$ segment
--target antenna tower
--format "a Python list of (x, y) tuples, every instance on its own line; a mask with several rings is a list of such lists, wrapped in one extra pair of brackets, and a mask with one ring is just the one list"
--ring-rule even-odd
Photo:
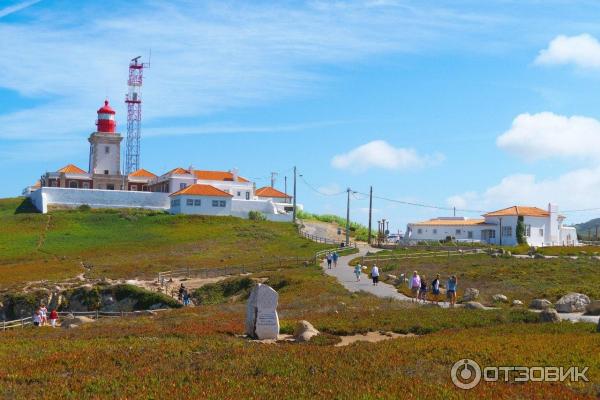
[(142, 101), (141, 92), (143, 77), (143, 70), (150, 67), (150, 63), (143, 63), (139, 61), (141, 55), (132, 59), (129, 65), (128, 90), (125, 100), (127, 107), (127, 132), (125, 162), (124, 174), (128, 175), (140, 168), (140, 147), (141, 125), (141, 111)]

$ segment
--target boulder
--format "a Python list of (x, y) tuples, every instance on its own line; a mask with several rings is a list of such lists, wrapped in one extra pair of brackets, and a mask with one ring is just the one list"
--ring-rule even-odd
[(470, 302), (465, 303), (465, 308), (470, 309), (480, 309), (482, 310), (486, 308), (481, 304), (482, 303), (472, 301), (468, 301)]
[(586, 307), (590, 302), (589, 297), (583, 294), (579, 293), (570, 293), (560, 298), (556, 303), (555, 307), (558, 312), (563, 313), (581, 312), (585, 311)]
[(297, 323), (293, 335), (296, 341), (301, 342), (305, 342), (309, 341), (313, 337), (319, 335), (320, 332), (308, 321), (302, 320)]
[(586, 307), (586, 314), (589, 315), (600, 315), (600, 300), (594, 300), (589, 303)]
[(479, 290), (474, 288), (467, 288), (464, 292), (462, 299), (463, 302), (468, 302), (476, 300), (479, 296)]
[(512, 301), (512, 306), (518, 307), (523, 306), (523, 302), (519, 300), (516, 299)]
[(508, 303), (508, 297), (502, 294), (497, 294), (492, 297), (492, 298), (494, 302), (497, 302)]
[(553, 305), (549, 300), (543, 299), (533, 299), (529, 306), (531, 309), (542, 310), (552, 307)]
[(91, 323), (95, 322), (95, 320), (84, 316), (77, 316), (79, 317), (67, 318), (63, 319), (60, 326), (66, 329), (75, 328), (80, 326), (84, 324)]
[(398, 277), (395, 275), (391, 274), (387, 274), (386, 276), (387, 280), (391, 281), (394, 285), (398, 280)]
[(534, 253), (534, 258), (537, 259), (545, 259), (546, 257), (542, 254), (536, 253), (535, 255)]
[(558, 314), (556, 310), (549, 308), (545, 308), (547, 309), (542, 310), (540, 314), (540, 318), (541, 322), (546, 322), (555, 323), (560, 321), (559, 315)]

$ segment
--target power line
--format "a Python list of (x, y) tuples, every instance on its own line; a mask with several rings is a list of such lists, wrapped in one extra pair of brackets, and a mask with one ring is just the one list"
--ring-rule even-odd
[[(454, 207), (446, 207), (427, 204), (421, 203), (411, 202), (400, 200), (387, 198), (387, 197), (373, 195), (373, 198), (405, 205), (418, 207), (448, 211), (454, 211), (455, 209)], [(485, 211), (479, 210), (460, 209), (456, 208), (456, 212), (457, 211), (465, 212), (470, 213), (485, 213)], [(369, 194), (358, 192), (359, 193), (366, 196), (369, 196)]]
[(346, 193), (346, 190), (335, 193), (324, 193), (306, 181), (306, 180), (301, 173), (299, 176), (303, 183), (312, 190), (317, 193), (323, 196), (327, 196), (332, 197), (341, 195)]

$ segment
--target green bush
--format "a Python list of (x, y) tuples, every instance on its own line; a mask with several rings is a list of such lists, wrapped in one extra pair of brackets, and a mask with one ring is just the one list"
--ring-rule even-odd
[(78, 207), (79, 212), (80, 211), (90, 211), (91, 209), (91, 207), (87, 204), (83, 204)]
[(162, 293), (152, 292), (133, 285), (123, 284), (114, 286), (102, 292), (106, 294), (111, 293), (117, 301), (119, 301), (129, 297), (135, 299), (136, 303), (134, 307), (137, 310), (142, 310), (149, 309), (152, 305), (161, 303), (171, 308), (177, 308), (181, 306), (176, 300)]
[(249, 211), (248, 216), (250, 220), (255, 221), (264, 221), (266, 220), (266, 216), (262, 213), (260, 211), (256, 211), (252, 210), (254, 211)]
[(241, 298), (247, 298), (251, 289), (254, 285), (254, 281), (246, 276), (242, 278), (230, 278), (214, 284), (209, 284), (201, 287), (193, 291), (192, 296), (199, 304), (219, 304), (227, 301), (234, 296), (238, 296)]

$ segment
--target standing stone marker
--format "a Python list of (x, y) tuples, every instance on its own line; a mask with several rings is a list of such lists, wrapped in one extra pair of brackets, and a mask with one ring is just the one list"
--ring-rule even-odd
[(249, 297), (247, 305), (246, 326), (246, 334), (251, 337), (261, 339), (277, 339), (280, 327), (277, 313), (278, 295), (276, 291), (267, 285), (258, 283), (252, 290)]

